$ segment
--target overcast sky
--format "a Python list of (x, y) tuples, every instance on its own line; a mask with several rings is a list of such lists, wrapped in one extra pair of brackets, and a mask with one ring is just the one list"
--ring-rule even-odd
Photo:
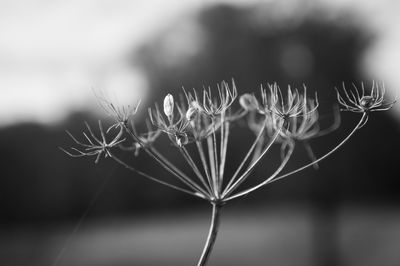
[[(234, 1), (203, 1), (187, 0), (183, 1), (115, 0), (71, 0), (67, 1), (27, 0), (0, 0), (0, 126), (23, 121), (50, 122), (59, 121), (71, 111), (95, 106), (91, 87), (111, 88), (125, 96), (121, 98), (133, 100), (146, 97), (146, 81), (140, 72), (129, 68), (126, 61), (127, 55), (170, 22), (212, 3), (225, 2), (248, 5), (261, 1), (238, 0)], [(349, 10), (368, 27), (378, 33), (378, 41), (369, 51), (364, 61), (365, 72), (371, 77), (383, 80), (393, 95), (400, 95), (400, 18), (400, 1), (384, 1), (344, 0), (336, 1), (320, 0), (332, 12)], [(289, 7), (293, 0), (284, 2)], [(399, 103), (395, 111), (400, 114)]]

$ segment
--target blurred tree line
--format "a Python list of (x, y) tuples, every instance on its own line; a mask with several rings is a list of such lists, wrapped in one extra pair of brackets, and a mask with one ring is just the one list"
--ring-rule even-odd
[[(307, 12), (291, 19), (278, 20), (272, 6), (266, 5), (261, 8), (238, 8), (222, 5), (202, 10), (194, 16), (185, 18), (167, 27), (162, 33), (151, 40), (131, 57), (132, 64), (141, 66), (147, 75), (151, 89), (149, 102), (160, 101), (168, 93), (180, 94), (182, 86), (200, 89), (210, 85), (213, 89), (219, 81), (234, 79), (240, 93), (249, 92), (259, 92), (259, 84), (277, 81), (284, 89), (288, 83), (301, 88), (304, 82), (310, 94), (317, 90), (321, 106), (320, 110), (324, 126), (332, 122), (332, 107), (335, 101), (334, 87), (344, 82), (371, 81), (360, 72), (360, 59), (373, 40), (373, 35), (345, 15), (331, 19), (322, 12)], [(131, 214), (140, 211), (167, 210), (174, 208), (198, 205), (199, 201), (136, 176), (109, 160), (102, 160), (95, 166), (93, 158), (74, 159), (67, 156), (59, 150), (58, 146), (68, 147), (72, 142), (65, 133), (66, 128), (77, 136), (84, 129), (83, 119), (94, 125), (98, 119), (87, 113), (77, 113), (72, 115), (63, 123), (50, 126), (23, 124), (1, 129), (0, 134), (1, 167), (0, 202), (3, 223), (52, 221), (80, 216), (96, 193), (101, 190), (91, 211), (92, 216), (102, 215)], [(336, 204), (342, 202), (398, 204), (400, 197), (396, 189), (399, 184), (396, 172), (398, 160), (395, 152), (400, 148), (398, 124), (386, 113), (379, 113), (370, 118), (370, 122), (338, 152), (321, 164), (318, 172), (310, 169), (250, 195), (258, 202), (306, 201)], [(312, 143), (315, 154), (322, 154), (337, 143), (354, 125), (357, 119), (355, 114), (342, 113), (342, 124), (338, 132)], [(239, 124), (234, 127), (230, 142), (250, 143), (253, 135)], [(299, 148), (288, 167), (292, 168), (308, 159), (303, 149)], [(154, 171), (154, 165), (144, 156), (138, 156), (134, 162), (144, 170), (149, 169)], [(228, 157), (233, 164), (241, 159), (238, 145), (230, 145)], [(257, 169), (257, 175), (269, 170), (267, 162)], [(161, 143), (161, 149), (170, 152), (166, 143)], [(272, 164), (280, 158), (270, 158)], [(232, 166), (227, 173), (234, 171)]]

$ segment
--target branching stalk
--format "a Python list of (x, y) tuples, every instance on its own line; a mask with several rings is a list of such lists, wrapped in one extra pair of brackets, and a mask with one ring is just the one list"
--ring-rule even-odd
[(110, 152), (111, 156), (111, 158), (115, 160), (118, 163), (122, 165), (129, 170), (134, 172), (153, 181), (161, 184), (166, 186), (183, 192), (194, 196), (199, 197), (203, 199), (206, 199), (206, 197), (202, 194), (198, 192), (189, 191), (189, 190), (173, 185), (167, 182), (165, 182), (148, 174), (136, 169), (133, 167), (129, 165)]
[(262, 136), (265, 130), (265, 124), (266, 126), (265, 120), (263, 124), (263, 125), (258, 134), (252, 145), (249, 149), (245, 157), (242, 161), (241, 163), (232, 177), (227, 185), (225, 190), (223, 194), (225, 194), (227, 189), (229, 189), (229, 188), (236, 179), (236, 178), (242, 169), (249, 157), (251, 155), (260, 139)]
[(203, 194), (203, 195), (207, 195), (207, 192), (203, 189), (197, 184), (188, 177), (185, 175), (169, 162), (166, 158), (162, 157), (160, 157), (160, 155), (155, 149), (151, 148), (150, 149), (145, 147), (144, 143), (139, 139), (129, 127), (125, 126), (125, 129), (134, 140), (139, 143), (144, 150), (163, 167), (168, 171), (171, 173), (184, 183), (196, 191)]
[(207, 190), (208, 192), (208, 194), (211, 198), (212, 193), (203, 176), (187, 150), (185, 147), (179, 147), (179, 150), (182, 155), (185, 159), (191, 168), (203, 185)]
[(189, 177), (180, 170), (174, 165), (166, 158), (153, 147), (150, 147), (150, 149), (146, 149), (147, 151), (152, 153), (153, 154), (160, 160), (159, 163), (165, 168), (170, 171), (180, 180), (197, 191), (199, 191), (205, 195), (208, 193)]
[[(396, 101), (388, 102), (384, 101), (385, 88), (373, 83), (371, 93), (366, 92), (362, 83), (361, 91), (354, 86), (354, 90), (347, 91), (343, 86), (342, 96), (338, 90), (337, 97), (342, 110), (362, 114), (360, 121), (336, 146), (320, 157), (316, 157), (308, 143), (311, 139), (322, 136), (333, 131), (339, 126), (340, 116), (336, 108), (334, 125), (324, 130), (320, 130), (319, 117), (317, 109), (319, 105), (317, 97), (313, 98), (307, 97), (306, 86), (303, 93), (288, 87), (287, 96), (281, 90), (277, 83), (268, 84), (268, 90), (261, 88), (261, 102), (252, 94), (246, 93), (240, 97), (241, 112), (232, 112), (231, 107), (237, 96), (236, 85), (232, 82), (233, 90), (229, 89), (228, 83), (223, 82), (216, 95), (211, 95), (211, 88), (204, 89), (202, 102), (195, 93), (185, 93), (187, 103), (176, 102), (170, 93), (165, 98), (162, 112), (155, 104), (155, 109), (149, 108), (149, 117), (155, 131), (148, 125), (148, 133), (138, 134), (130, 117), (136, 114), (138, 105), (131, 107), (119, 107), (101, 97), (103, 108), (115, 119), (115, 123), (105, 132), (100, 121), (98, 126), (100, 131), (97, 137), (85, 121), (86, 129), (78, 140), (70, 133), (66, 131), (77, 146), (69, 149), (59, 148), (72, 157), (93, 156), (96, 164), (101, 157), (110, 158), (131, 171), (155, 182), (196, 197), (204, 199), (212, 204), (212, 216), (208, 236), (197, 266), (205, 266), (209, 260), (218, 234), (221, 208), (227, 201), (244, 196), (266, 185), (299, 172), (311, 166), (317, 167), (317, 163), (330, 156), (349, 140), (356, 132), (366, 124), (371, 112), (389, 110)], [(259, 132), (230, 179), (224, 180), (230, 124), (245, 116), (249, 111), (253, 115), (265, 115), (265, 121), (251, 115), (248, 127)], [(141, 148), (164, 169), (179, 180), (171, 183), (161, 177), (156, 177), (136, 169), (112, 152), (116, 148), (126, 151), (134, 151), (137, 156)], [(281, 143), (281, 160), (271, 175), (265, 177), (256, 184), (237, 192), (241, 184), (246, 181), (257, 166), (264, 158), (275, 142)], [(162, 132), (167, 134), (172, 143), (177, 147), (192, 172), (181, 169), (155, 148), (155, 140)], [(293, 153), (296, 141), (302, 141), (312, 161), (285, 174), (281, 174)], [(188, 144), (194, 139), (200, 159), (192, 156), (184, 145)], [(134, 141), (133, 146), (124, 148), (124, 133)]]
[(301, 171), (321, 161), (329, 156), (337, 150), (350, 139), (351, 136), (365, 123), (365, 119), (367, 119), (368, 115), (364, 112), (360, 120), (353, 130), (349, 133), (349, 135), (344, 139), (335, 147), (327, 153), (314, 161), (303, 166), (292, 171), (277, 177), (269, 181), (268, 184), (279, 180), (296, 173)]
[(212, 178), (210, 175), (209, 167), (208, 166), (204, 151), (203, 146), (203, 145), (200, 141), (196, 141), (196, 144), (200, 157), (204, 170), (206, 174), (207, 180), (210, 187), (214, 194), (214, 196), (216, 196), (215, 193)]
[(249, 175), (254, 169), (255, 167), (269, 150), (278, 137), (282, 129), (283, 125), (282, 124), (278, 130), (277, 130), (267, 146), (268, 147), (265, 147), (262, 153), (258, 159), (254, 162), (252, 164), (237, 180), (231, 187), (227, 188), (225, 193), (223, 194), (223, 198), (230, 195), (230, 193), (232, 193)]
[(248, 194), (267, 184), (271, 179), (272, 181), (274, 177), (279, 174), (286, 165), (290, 158), (292, 154), (294, 149), (294, 145), (290, 145), (289, 148), (289, 150), (282, 161), (280, 165), (277, 169), (268, 179), (253, 187), (245, 190), (225, 199), (225, 201), (228, 201)]

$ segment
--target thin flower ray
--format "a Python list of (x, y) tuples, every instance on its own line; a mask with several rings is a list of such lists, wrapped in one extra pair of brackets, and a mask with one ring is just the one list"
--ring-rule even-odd
[(291, 157), (294, 149), (294, 145), (289, 145), (289, 150), (286, 154), (284, 158), (279, 166), (272, 175), (271, 175), (264, 181), (252, 187), (228, 197), (225, 200), (226, 202), (234, 199), (237, 198), (245, 196), (266, 185), (270, 183), (271, 183), (271, 181), (275, 179), (275, 178), (284, 168)]
[(126, 163), (113, 154), (111, 153), (110, 152), (110, 157), (114, 159), (117, 162), (122, 165), (129, 170), (139, 174), (153, 181), (161, 184), (179, 191), (204, 199), (207, 199), (204, 195), (195, 191), (191, 191), (186, 189), (169, 183), (161, 180), (160, 179), (150, 175), (131, 166)]
[(292, 175), (306, 169), (307, 168), (314, 165), (314, 164), (319, 162), (330, 156), (332, 154), (347, 142), (360, 128), (360, 126), (366, 123), (365, 120), (368, 115), (364, 113), (357, 124), (349, 134), (338, 144), (328, 152), (318, 158), (314, 161), (310, 163), (306, 164), (287, 173), (281, 175), (268, 182), (269, 183), (275, 182), (284, 178)]
[(266, 126), (266, 121), (264, 121), (263, 125), (259, 131), (254, 141), (253, 142), (244, 158), (241, 161), (241, 163), (237, 168), (235, 172), (231, 178), (230, 179), (229, 183), (227, 184), (223, 194), (225, 194), (227, 189), (229, 188), (236, 179), (246, 162), (253, 152), (256, 146), (259, 142), (261, 138), (264, 133)]
[(225, 191), (222, 196), (224, 198), (228, 197), (238, 186), (244, 182), (258, 164), (265, 155), (270, 149), (277, 139), (283, 127), (283, 123), (282, 122), (279, 128), (275, 133), (272, 139), (270, 139), (268, 144), (264, 149), (261, 154), (245, 171), (231, 186), (226, 188)]

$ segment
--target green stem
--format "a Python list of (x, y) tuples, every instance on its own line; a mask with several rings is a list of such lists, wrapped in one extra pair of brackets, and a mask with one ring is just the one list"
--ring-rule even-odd
[(220, 217), (221, 209), (223, 205), (219, 202), (212, 202), (212, 216), (211, 223), (208, 236), (201, 256), (198, 262), (197, 266), (204, 266), (206, 265), (208, 261), (214, 246), (215, 242), (218, 232), (220, 221)]

